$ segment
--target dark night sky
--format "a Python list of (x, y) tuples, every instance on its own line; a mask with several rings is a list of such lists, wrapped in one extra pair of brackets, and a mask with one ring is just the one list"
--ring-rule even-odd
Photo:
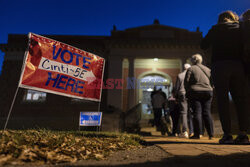
[[(7, 43), (8, 34), (27, 34), (31, 32), (39, 34), (51, 34), (84, 35), (109, 35), (114, 24), (118, 30), (123, 30), (127, 28), (135, 27), (152, 24), (154, 19), (159, 19), (160, 24), (187, 29), (191, 31), (195, 31), (198, 25), (204, 36), (211, 26), (216, 24), (218, 15), (221, 12), (227, 10), (232, 10), (241, 15), (246, 9), (250, 8), (250, 0), (211, 0), (207, 1), (199, 0), (43, 0), (39, 1), (33, 0), (0, 0), (0, 43)], [(0, 70), (4, 54), (0, 52)]]

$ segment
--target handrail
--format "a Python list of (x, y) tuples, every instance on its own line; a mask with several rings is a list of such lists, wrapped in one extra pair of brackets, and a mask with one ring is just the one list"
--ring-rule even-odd
[(140, 131), (140, 126), (141, 114), (142, 106), (141, 108), (141, 103), (139, 103), (137, 104), (126, 112), (123, 112), (121, 116), (122, 122), (123, 122), (122, 127), (122, 131), (133, 132), (131, 133)]

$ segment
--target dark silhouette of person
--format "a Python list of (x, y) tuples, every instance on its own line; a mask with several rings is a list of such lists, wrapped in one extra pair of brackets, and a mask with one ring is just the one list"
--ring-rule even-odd
[(157, 89), (156, 86), (154, 86), (153, 91), (152, 90), (150, 97), (151, 95), (151, 99), (152, 99), (154, 94), (157, 93)]
[(180, 116), (179, 111), (179, 106), (177, 100), (176, 101), (175, 96), (172, 90), (172, 93), (170, 97), (169, 97), (167, 102), (168, 104), (169, 111), (172, 121), (173, 125), (172, 126), (172, 132), (171, 136), (179, 136), (177, 135), (181, 132), (180, 131), (178, 128), (179, 114)]
[[(239, 17), (234, 12), (230, 11), (225, 11), (220, 14), (218, 18), (218, 23), (211, 28), (201, 43), (201, 48), (205, 50), (209, 49), (211, 47), (212, 54), (211, 61), (212, 65), (211, 72), (216, 93), (217, 97), (217, 102), (219, 113), (221, 123), (224, 134), (222, 138), (219, 141), (220, 144), (226, 144), (239, 143), (237, 144), (250, 143), (246, 133), (248, 126), (248, 118), (247, 120), (249, 114), (246, 107), (246, 84), (245, 79), (246, 79), (243, 65), (242, 60), (242, 48), (240, 32), (239, 23)], [(231, 129), (231, 116), (229, 108), (229, 92), (231, 93), (233, 101), (235, 102), (239, 125), (240, 132), (235, 140), (233, 140)]]
[(213, 122), (211, 114), (211, 105), (213, 93), (213, 88), (212, 88), (210, 80), (211, 76), (210, 69), (202, 64), (202, 57), (200, 54), (196, 54), (192, 56), (191, 60), (193, 64), (187, 71), (185, 77), (184, 84), (189, 102), (193, 112), (193, 121), (194, 135), (189, 138), (192, 139), (199, 139), (203, 131), (202, 126), (203, 120), (206, 129), (209, 136), (209, 139), (212, 139), (214, 135), (213, 124)]
[(161, 122), (162, 112), (164, 108), (166, 101), (166, 94), (161, 90), (163, 89), (158, 89), (160, 90), (156, 90), (151, 93), (151, 100), (154, 113), (154, 125), (156, 125), (157, 130), (162, 130), (160, 129), (161, 127)]
[(186, 97), (186, 92), (184, 86), (184, 81), (187, 69), (191, 67), (191, 65), (189, 64), (184, 64), (184, 71), (178, 74), (176, 81), (175, 87), (174, 92), (175, 90), (175, 98), (177, 99), (179, 106), (180, 111), (179, 117), (178, 126), (181, 130), (181, 132), (179, 135), (179, 137), (187, 138), (189, 137), (188, 132), (188, 103)]
[(245, 70), (247, 75), (248, 87), (249, 89), (250, 83), (250, 9), (247, 10), (247, 11), (242, 14), (242, 21), (240, 22), (241, 34), (243, 46), (243, 58), (245, 66)]

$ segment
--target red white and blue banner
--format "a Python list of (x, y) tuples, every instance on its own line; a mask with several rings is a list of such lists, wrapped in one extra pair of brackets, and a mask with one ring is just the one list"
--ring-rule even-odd
[(58, 41), (54, 40), (38, 35), (29, 32), (29, 42), (28, 51), (26, 51), (19, 86), (24, 88), (66, 96), (76, 98), (97, 101), (101, 101), (102, 85), (105, 61), (104, 59), (96, 55), (74, 47)]

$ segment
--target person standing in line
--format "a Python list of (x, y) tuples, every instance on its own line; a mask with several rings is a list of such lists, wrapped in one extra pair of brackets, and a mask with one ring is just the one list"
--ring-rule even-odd
[[(242, 47), (240, 31), (239, 24), (239, 17), (234, 12), (230, 11), (225, 11), (220, 14), (218, 18), (218, 23), (212, 27), (204, 38), (201, 43), (201, 49), (208, 50), (211, 46), (212, 50), (212, 55), (211, 59), (212, 67), (211, 71), (217, 97), (217, 102), (220, 120), (224, 134), (222, 138), (219, 141), (220, 144), (246, 144), (250, 142), (247, 136), (248, 123), (248, 119), (249, 113), (246, 107), (246, 78), (244, 68), (242, 61)], [(231, 129), (231, 116), (229, 106), (229, 92), (231, 93), (233, 101), (235, 102), (239, 125), (239, 133), (235, 140), (233, 140)]]
[[(243, 56), (244, 66), (246, 74), (247, 90), (247, 101), (246, 99), (247, 106), (247, 110), (249, 110), (250, 108), (250, 73), (250, 8), (243, 13), (241, 17), (242, 19), (240, 26), (242, 36), (243, 50)], [(249, 120), (249, 117), (248, 118)], [(249, 125), (248, 126), (249, 128)]]
[(247, 10), (247, 11), (242, 14), (242, 21), (240, 25), (240, 28), (242, 32), (241, 35), (242, 33), (243, 50), (243, 57), (245, 68), (246, 73), (247, 77), (248, 85), (248, 90), (250, 86), (250, 9)]
[(169, 136), (175, 136), (177, 137), (179, 135), (180, 131), (178, 128), (178, 124), (179, 116), (180, 115), (179, 112), (179, 106), (177, 100), (175, 98), (175, 94), (174, 96), (173, 89), (170, 98), (169, 96), (167, 103), (168, 101), (168, 104), (169, 110), (173, 125), (172, 128), (172, 134)]
[(151, 97), (151, 100), (154, 113), (154, 125), (156, 126), (157, 130), (161, 130), (161, 122), (162, 112), (166, 103), (166, 95), (160, 88), (159, 90), (155, 90)]
[(174, 92), (176, 100), (177, 99), (179, 106), (180, 111), (179, 112), (178, 128), (181, 129), (181, 134), (180, 132), (179, 137), (183, 138), (187, 138), (189, 137), (188, 132), (188, 105), (186, 97), (186, 92), (184, 86), (184, 80), (186, 73), (187, 69), (191, 67), (191, 65), (186, 63), (185, 65), (184, 63), (184, 71), (179, 74), (178, 75), (177, 77)]
[(184, 81), (184, 85), (186, 90), (186, 94), (190, 103), (191, 107), (193, 111), (193, 117), (194, 135), (189, 139), (200, 139), (200, 135), (202, 132), (202, 119), (204, 122), (204, 124), (210, 139), (212, 139), (214, 135), (213, 124), (213, 122), (211, 114), (211, 105), (213, 93), (213, 89), (211, 85), (211, 78), (210, 69), (202, 64), (202, 57), (200, 54), (196, 54), (192, 56), (191, 60), (193, 64), (187, 71), (186, 74)]
[[(189, 133), (189, 137), (192, 137), (194, 135), (193, 120), (193, 112), (190, 106), (190, 103), (187, 97), (188, 107), (188, 115), (187, 113), (188, 119), (188, 123)], [(203, 135), (203, 133), (200, 134)]]

